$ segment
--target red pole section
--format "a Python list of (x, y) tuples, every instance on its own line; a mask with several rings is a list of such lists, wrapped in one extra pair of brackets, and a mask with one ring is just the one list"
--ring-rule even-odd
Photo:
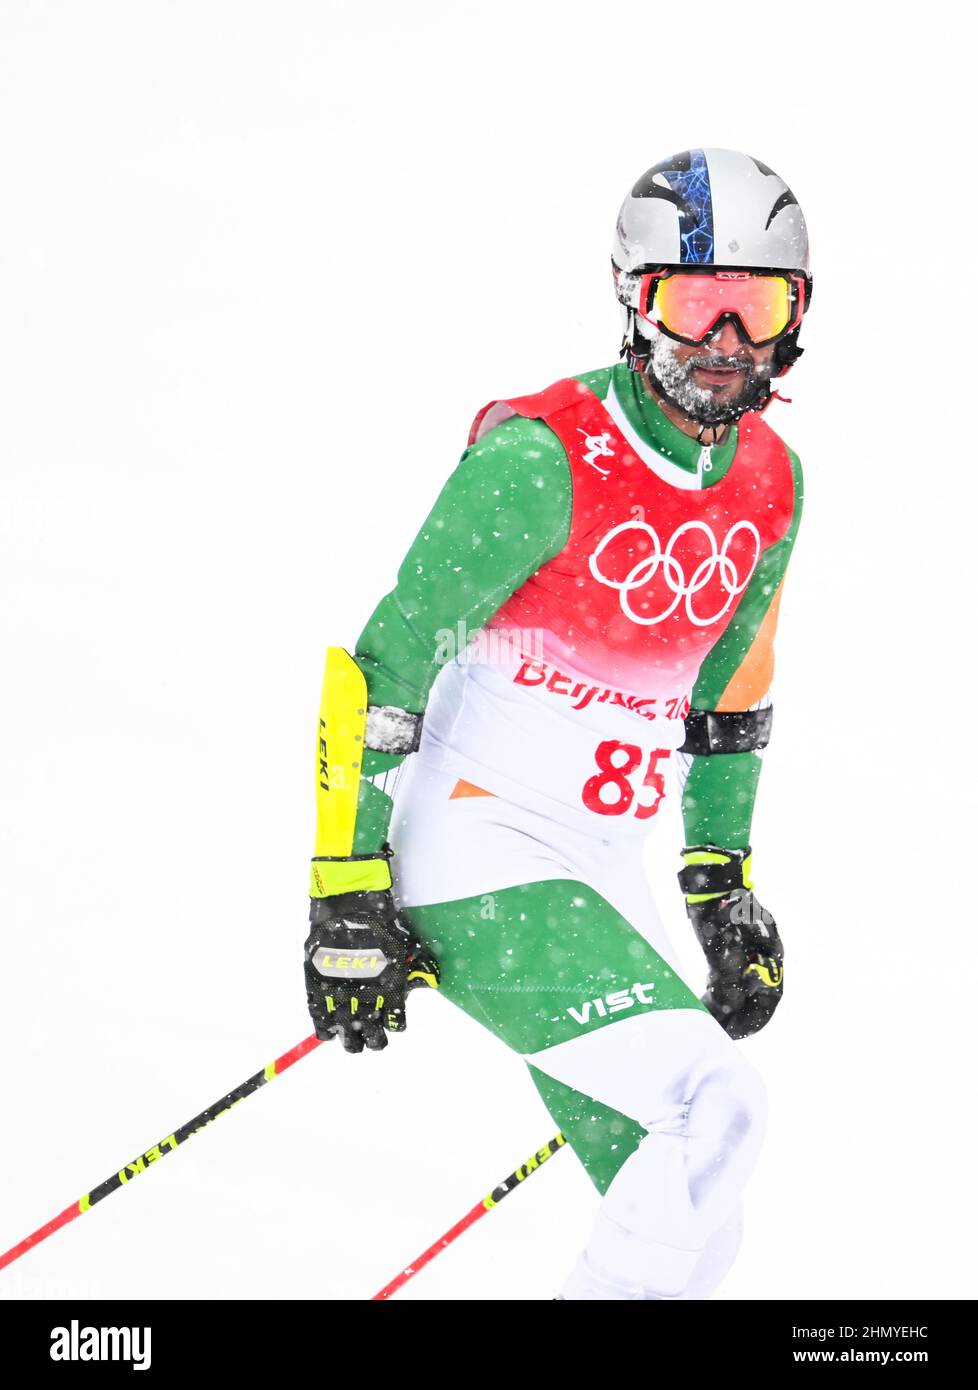
[(0, 1256), (0, 1269), (4, 1268), (105, 1197), (125, 1185), (151, 1165), (172, 1152), (194, 1134), (307, 1055), (324, 1041), (313, 1034), (280, 1056), (198, 1115), (134, 1159), (44, 1225)]
[(466, 1230), (536, 1171), (565, 1144), (567, 1139), (559, 1131), (556, 1136), (534, 1154), (530, 1160), (516, 1169), (442, 1236), (406, 1267), (376, 1294), (369, 1301), (383, 1301), (388, 1299), (422, 1268)]

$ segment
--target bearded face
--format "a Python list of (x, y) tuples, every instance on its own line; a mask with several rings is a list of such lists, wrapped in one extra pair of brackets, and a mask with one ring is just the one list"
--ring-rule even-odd
[[(645, 370), (650, 383), (665, 397), (692, 419), (704, 425), (718, 425), (737, 420), (743, 413), (761, 407), (769, 394), (774, 365), (772, 361), (756, 362), (743, 344), (733, 355), (721, 353), (707, 342), (697, 348), (691, 348), (657, 332)], [(697, 367), (712, 370), (733, 368), (741, 370), (740, 385), (736, 391), (726, 387), (721, 391), (697, 381), (693, 373)]]

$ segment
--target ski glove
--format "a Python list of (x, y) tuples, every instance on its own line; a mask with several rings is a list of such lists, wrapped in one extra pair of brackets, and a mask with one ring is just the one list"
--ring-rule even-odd
[(686, 910), (709, 965), (708, 988), (701, 1001), (732, 1039), (739, 1040), (758, 1032), (770, 1019), (783, 993), (783, 948), (774, 919), (755, 898), (749, 876), (751, 848), (726, 849), (710, 844), (683, 848), (686, 866), (677, 877), (686, 896)]
[[(412, 989), (423, 985), (438, 988), (440, 976), (437, 961), (413, 936), (398, 914), (389, 888), (339, 892), (310, 899), (310, 933), (305, 943), (305, 975), (308, 1006), (319, 1039), (341, 1038), (345, 1051), (382, 1050), (388, 1042), (385, 1030), (402, 1033), (406, 1028), (405, 997)], [(372, 857), (351, 856), (345, 863), (360, 863)], [(385, 845), (383, 856), (389, 859), (391, 850)]]

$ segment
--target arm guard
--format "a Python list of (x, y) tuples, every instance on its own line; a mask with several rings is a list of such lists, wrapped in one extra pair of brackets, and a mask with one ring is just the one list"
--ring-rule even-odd
[(332, 646), (327, 649), (318, 725), (316, 759), (317, 829), (311, 871), (310, 897), (320, 898), (343, 892), (383, 889), (392, 886), (388, 855), (352, 855), (367, 725), (367, 695), (365, 679), (356, 662), (342, 647)]

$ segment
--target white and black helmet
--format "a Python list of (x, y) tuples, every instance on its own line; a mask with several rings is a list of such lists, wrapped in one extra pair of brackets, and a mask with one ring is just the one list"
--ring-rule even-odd
[[(812, 289), (807, 228), (798, 201), (783, 179), (758, 159), (738, 151), (719, 148), (689, 149), (658, 162), (639, 177), (623, 203), (618, 216), (612, 254), (612, 266), (617, 297), (622, 307), (624, 336), (621, 352), (632, 368), (640, 368), (651, 351), (649, 321), (637, 319), (638, 298), (643, 272), (653, 267), (714, 266), (718, 269), (784, 270), (804, 277), (806, 311)], [(775, 359), (781, 376), (801, 354), (797, 327), (777, 343)]]

